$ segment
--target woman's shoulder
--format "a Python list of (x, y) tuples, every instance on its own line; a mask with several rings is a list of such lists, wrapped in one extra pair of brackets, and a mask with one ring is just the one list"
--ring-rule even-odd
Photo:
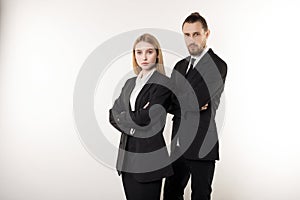
[(155, 79), (159, 85), (168, 86), (170, 86), (170, 79), (169, 77), (165, 75), (160, 73), (161, 72), (156, 71), (155, 74), (156, 78)]
[(157, 78), (161, 79), (163, 81), (168, 81), (171, 79), (169, 77), (164, 74), (161, 73), (157, 71), (155, 71), (155, 76), (156, 74)]
[(132, 77), (126, 80), (125, 85), (132, 83), (136, 81), (137, 76), (133, 76), (135, 77)]

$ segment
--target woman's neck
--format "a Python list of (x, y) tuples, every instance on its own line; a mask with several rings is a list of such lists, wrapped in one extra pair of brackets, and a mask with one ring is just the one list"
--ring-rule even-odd
[(144, 69), (140, 72), (142, 73), (142, 77), (143, 77), (147, 75), (153, 71), (155, 69), (153, 68), (149, 69), (146, 70)]

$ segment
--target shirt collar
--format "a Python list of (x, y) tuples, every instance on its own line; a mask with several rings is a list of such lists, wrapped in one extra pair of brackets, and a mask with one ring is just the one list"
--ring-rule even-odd
[(207, 53), (209, 49), (207, 45), (203, 50), (201, 54), (198, 56), (192, 56), (190, 57), (195, 59), (195, 61), (193, 66), (195, 67), (202, 57)]
[(143, 85), (144, 84), (149, 80), (152, 75), (156, 70), (155, 66), (154, 68), (150, 70), (147, 74), (142, 76), (142, 72), (140, 72), (136, 79), (136, 83), (137, 81), (138, 83)]

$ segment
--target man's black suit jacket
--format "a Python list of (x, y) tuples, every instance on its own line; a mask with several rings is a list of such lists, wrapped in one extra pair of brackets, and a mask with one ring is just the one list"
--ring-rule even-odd
[[(173, 103), (168, 112), (174, 114), (172, 136), (172, 141), (179, 139), (179, 147), (173, 143), (172, 151), (180, 149), (180, 151), (171, 152), (175, 155), (176, 153), (183, 154), (184, 157), (188, 159), (199, 160), (219, 160), (219, 148), (218, 137), (215, 119), (215, 114), (220, 102), (220, 98), (224, 88), (225, 79), (227, 74), (227, 66), (225, 62), (210, 49), (209, 49), (196, 65), (189, 75), (184, 78), (191, 56), (187, 57), (179, 61), (175, 66), (172, 72), (171, 81), (175, 88), (176, 93), (173, 97)], [(200, 112), (200, 108), (206, 104), (209, 104), (208, 109)]]

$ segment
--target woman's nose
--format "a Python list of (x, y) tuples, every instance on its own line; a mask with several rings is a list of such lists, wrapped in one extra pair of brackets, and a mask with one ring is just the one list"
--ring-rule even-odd
[(147, 58), (146, 54), (143, 54), (143, 60), (147, 60)]

